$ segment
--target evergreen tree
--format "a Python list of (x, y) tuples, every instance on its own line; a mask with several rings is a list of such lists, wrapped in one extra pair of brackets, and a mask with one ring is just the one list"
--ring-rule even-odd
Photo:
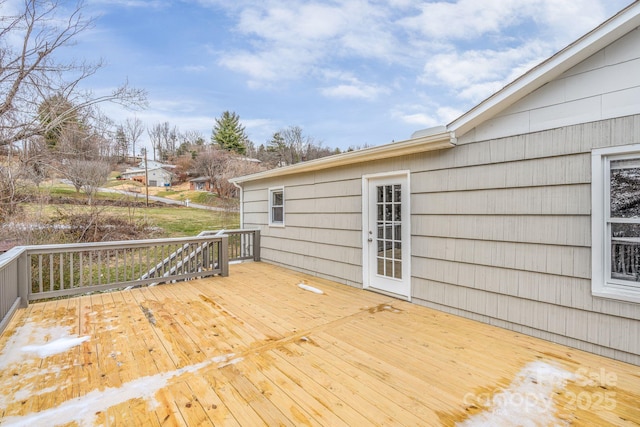
[(245, 128), (240, 123), (239, 116), (234, 112), (225, 111), (220, 118), (216, 118), (211, 139), (213, 143), (217, 143), (222, 149), (244, 155), (246, 152), (246, 144), (248, 141), (248, 137), (245, 132)]

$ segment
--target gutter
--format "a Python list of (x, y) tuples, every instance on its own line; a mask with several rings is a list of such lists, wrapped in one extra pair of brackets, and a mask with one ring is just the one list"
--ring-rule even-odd
[(431, 151), (451, 148), (456, 145), (455, 134), (444, 127), (438, 127), (431, 133), (421, 134), (407, 140), (340, 154), (279, 168), (231, 179), (230, 182), (237, 186), (242, 183), (275, 177), (279, 177), (301, 173), (310, 172), (360, 163), (373, 161)]

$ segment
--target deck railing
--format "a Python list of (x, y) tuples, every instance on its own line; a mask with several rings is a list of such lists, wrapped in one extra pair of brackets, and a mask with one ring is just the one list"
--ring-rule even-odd
[(259, 230), (226, 230), (217, 232), (207, 231), (195, 237), (57, 245), (23, 246), (14, 248), (0, 257), (0, 333), (17, 307), (27, 305), (29, 301), (82, 294), (92, 292), (177, 281), (218, 275), (227, 276), (229, 262), (249, 259), (260, 260)]
[(260, 261), (260, 234), (259, 230), (250, 230), (234, 229), (232, 230), (208, 231), (201, 232), (198, 236), (208, 236), (225, 234), (229, 236), (228, 246), (229, 248), (229, 262), (248, 260)]

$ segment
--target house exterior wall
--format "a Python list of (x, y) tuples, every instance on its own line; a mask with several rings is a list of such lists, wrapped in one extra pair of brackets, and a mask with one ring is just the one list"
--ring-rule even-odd
[[(244, 183), (244, 226), (261, 228), (262, 259), (355, 286), (362, 286), (362, 175), (404, 170), (410, 170), (411, 196), (412, 302), (639, 365), (640, 365), (640, 304), (592, 296), (591, 277), (591, 150), (605, 147), (640, 144), (640, 33), (637, 29), (505, 110), (502, 114), (460, 137), (456, 148)], [(285, 200), (285, 227), (268, 227), (268, 187), (284, 186)]]
[[(640, 307), (636, 304), (593, 297), (591, 293), (590, 148), (640, 143), (640, 115), (636, 115), (493, 140), (479, 141), (450, 149), (329, 170), (244, 184), (244, 227), (261, 229), (261, 259), (354, 286), (362, 287), (362, 176), (396, 170), (411, 170), (412, 284), (412, 302), (640, 365)], [(285, 227), (268, 227), (268, 188), (281, 185), (285, 188)]]
[(540, 88), (507, 109), (494, 118), (485, 122), (462, 138), (459, 142), (482, 140), (518, 134), (523, 134), (551, 128), (624, 116), (637, 113), (640, 107), (640, 82), (637, 77), (640, 73), (640, 29), (636, 29), (564, 73), (558, 78)]

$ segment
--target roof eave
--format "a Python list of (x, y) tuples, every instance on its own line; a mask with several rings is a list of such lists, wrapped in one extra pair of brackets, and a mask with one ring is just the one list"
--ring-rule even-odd
[(274, 169), (232, 179), (229, 181), (236, 184), (270, 178), (316, 171), (324, 169), (345, 166), (357, 163), (367, 162), (394, 157), (409, 155), (421, 152), (450, 148), (455, 146), (455, 139), (450, 132), (446, 131), (440, 133), (379, 146), (351, 152), (344, 153)]

